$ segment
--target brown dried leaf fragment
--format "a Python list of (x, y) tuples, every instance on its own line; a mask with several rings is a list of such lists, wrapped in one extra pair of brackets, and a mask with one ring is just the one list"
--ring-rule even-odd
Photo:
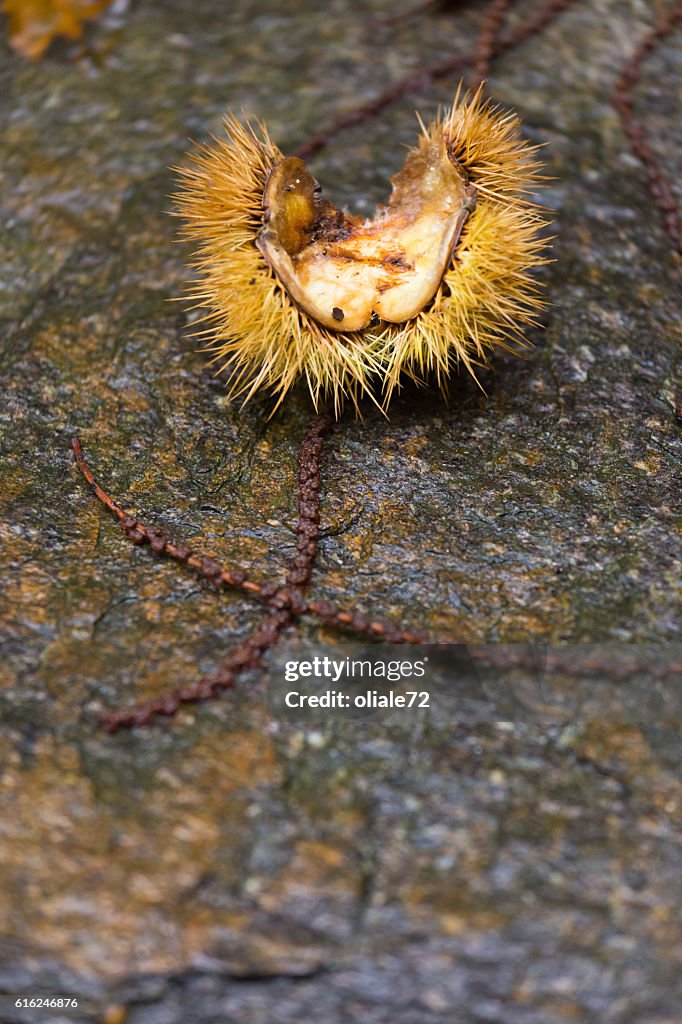
[(39, 60), (55, 38), (61, 36), (71, 39), (80, 39), (86, 22), (95, 18), (110, 5), (111, 0), (3, 0), (2, 7), (8, 19), (8, 32), (10, 45), (24, 56), (32, 60)]

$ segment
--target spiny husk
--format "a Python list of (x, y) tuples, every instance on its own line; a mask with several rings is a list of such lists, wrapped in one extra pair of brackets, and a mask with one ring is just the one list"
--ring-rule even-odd
[(184, 236), (199, 243), (193, 263), (201, 278), (189, 293), (196, 306), (207, 309), (200, 334), (209, 338), (215, 362), (230, 373), (231, 393), (247, 401), (262, 387), (276, 394), (277, 406), (298, 377), (305, 377), (315, 406), (330, 395), (338, 412), (348, 398), (356, 405), (363, 394), (387, 404), (403, 374), (421, 381), (433, 374), (444, 389), (454, 364), (462, 364), (473, 373), (494, 346), (509, 344), (543, 306), (529, 271), (543, 261), (544, 242), (537, 236), (545, 218), (527, 196), (538, 184), (540, 169), (533, 150), (520, 136), (518, 119), (485, 102), (480, 92), (459, 102), (423, 131), (428, 138), (441, 134), (477, 189), (477, 205), (466, 224), (436, 295), (423, 311), (404, 324), (377, 323), (351, 334), (326, 329), (295, 305), (255, 244), (263, 223), (263, 194), (269, 174), (283, 157), (261, 124), (242, 123), (231, 115), (224, 121), (228, 137), (196, 150), (188, 167), (179, 169), (182, 189), (176, 198), (178, 211), (185, 221)]
[(403, 374), (418, 380), (434, 375), (444, 391), (453, 364), (462, 364), (475, 376), (475, 366), (485, 364), (489, 351), (496, 346), (507, 347), (511, 341), (523, 345), (522, 327), (536, 324), (536, 316), (544, 307), (530, 270), (546, 262), (543, 256), (547, 242), (538, 235), (547, 222), (541, 209), (527, 198), (540, 182), (540, 163), (534, 158), (535, 149), (521, 138), (519, 119), (484, 100), (480, 89), (472, 99), (457, 103), (424, 132), (429, 135), (442, 132), (457, 159), (466, 169), (479, 194), (476, 207), (466, 223), (449, 269), (444, 276), (441, 288), (428, 308), (404, 325), (393, 326), (381, 332), (385, 370), (384, 399), (386, 405)]
[(299, 376), (306, 378), (315, 406), (331, 392), (338, 411), (346, 397), (356, 402), (370, 388), (369, 377), (382, 371), (373, 346), (362, 336), (329, 332), (299, 311), (264, 260), (255, 244), (263, 219), (262, 198), (267, 177), (282, 156), (262, 124), (241, 123), (232, 114), (224, 120), (229, 139), (214, 139), (214, 144), (196, 149), (191, 166), (178, 169), (183, 189), (176, 198), (178, 211), (185, 221), (184, 236), (199, 241), (193, 264), (202, 278), (188, 293), (197, 307), (209, 309), (200, 322), (209, 325), (196, 334), (211, 338), (207, 350), (214, 353), (213, 361), (230, 374), (231, 395), (248, 401), (262, 387), (276, 393), (278, 405)]

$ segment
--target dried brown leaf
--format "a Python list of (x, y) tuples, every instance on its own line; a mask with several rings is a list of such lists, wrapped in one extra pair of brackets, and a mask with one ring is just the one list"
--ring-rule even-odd
[(55, 37), (63, 36), (72, 39), (79, 39), (83, 34), (85, 22), (96, 17), (109, 6), (111, 0), (3, 0), (2, 7), (8, 19), (8, 30), (10, 45), (23, 55), (33, 60), (39, 60)]

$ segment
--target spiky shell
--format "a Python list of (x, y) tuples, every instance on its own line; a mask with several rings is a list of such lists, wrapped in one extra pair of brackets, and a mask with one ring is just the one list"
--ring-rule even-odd
[(480, 91), (459, 101), (423, 131), (422, 145), (443, 140), (452, 159), (465, 173), (476, 192), (476, 207), (469, 213), (436, 292), (420, 312), (399, 324), (375, 319), (360, 331), (342, 332), (321, 325), (296, 302), (261, 252), (264, 226), (264, 194), (273, 171), (285, 159), (261, 123), (252, 125), (231, 115), (225, 121), (227, 136), (194, 151), (189, 166), (179, 169), (182, 187), (176, 198), (186, 237), (198, 243), (193, 264), (200, 277), (189, 293), (196, 306), (207, 309), (200, 334), (211, 338), (208, 346), (220, 368), (230, 371), (231, 393), (248, 401), (260, 388), (270, 389), (280, 401), (298, 378), (305, 378), (315, 405), (331, 396), (338, 411), (348, 398), (356, 405), (364, 394), (387, 405), (403, 374), (419, 381), (433, 375), (444, 389), (452, 368), (460, 363), (473, 373), (494, 347), (515, 339), (543, 305), (530, 270), (543, 262), (545, 243), (538, 234), (546, 220), (528, 195), (538, 184), (540, 168), (533, 149), (521, 138), (518, 118), (490, 104)]

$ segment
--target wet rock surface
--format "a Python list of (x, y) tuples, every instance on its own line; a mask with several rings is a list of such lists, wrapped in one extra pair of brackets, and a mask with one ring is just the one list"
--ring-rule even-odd
[[(145, 1024), (288, 1021), (497, 1024), (672, 1024), (680, 1007), (680, 533), (679, 488), (682, 432), (673, 412), (680, 393), (680, 274), (608, 97), (623, 59), (652, 22), (648, 3), (577, 3), (547, 31), (494, 64), (490, 89), (499, 102), (517, 108), (529, 137), (547, 144), (547, 202), (555, 212), (555, 262), (542, 270), (552, 305), (523, 360), (499, 353), (480, 381), (457, 380), (447, 407), (435, 392), (406, 387), (385, 419), (370, 406), (336, 425), (324, 448), (321, 546), (311, 588), (316, 594), (461, 643), (534, 644), (542, 667), (523, 646), (453, 651), (433, 672), (452, 689), (439, 714), (316, 723), (284, 720), (268, 698), (268, 679), (281, 678), (286, 662), (333, 650), (345, 659), (367, 649), (304, 620), (234, 692), (160, 727), (106, 737), (95, 715), (196, 680), (259, 621), (263, 610), (131, 545), (77, 476), (69, 443), (77, 433), (98, 478), (144, 521), (260, 578), (283, 578), (295, 545), (295, 458), (311, 412), (303, 388), (269, 421), (267, 398), (240, 411), (196, 351), (177, 297), (187, 276), (168, 197), (188, 140), (217, 130), (226, 106), (263, 118), (284, 151), (405, 73), (471, 46), (481, 16), (477, 5), (458, 5), (381, 32), (368, 26), (385, 5), (273, 3), (145, 3), (128, 9), (116, 31), (93, 27), (90, 56), (76, 63), (59, 45), (36, 66), (4, 51), (1, 66), (0, 404), (1, 612), (0, 1020)], [(451, 99), (456, 83), (442, 80), (337, 139), (311, 165), (331, 200), (370, 213), (415, 135), (414, 107), (427, 115)], [(649, 59), (636, 101), (672, 181), (681, 173), (679, 32)], [(17, 996), (76, 995), (76, 1009), (16, 1009)]]

